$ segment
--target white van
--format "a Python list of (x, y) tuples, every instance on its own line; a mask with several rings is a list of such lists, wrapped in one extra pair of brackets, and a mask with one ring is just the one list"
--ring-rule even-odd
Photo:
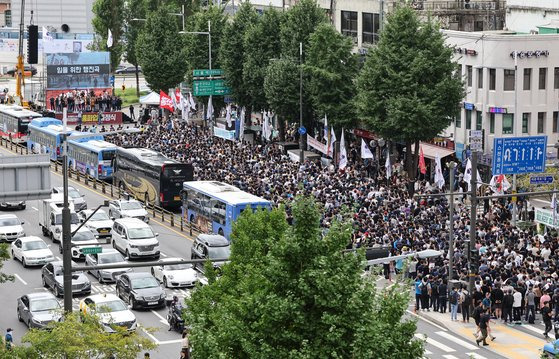
[(153, 257), (158, 260), (160, 256), (160, 247), (157, 238), (158, 234), (154, 232), (150, 226), (141, 220), (136, 218), (120, 218), (115, 220), (111, 231), (112, 239), (112, 246), (130, 259), (134, 258)]

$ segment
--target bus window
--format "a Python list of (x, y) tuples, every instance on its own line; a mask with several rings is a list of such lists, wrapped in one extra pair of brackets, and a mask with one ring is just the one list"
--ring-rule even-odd
[(102, 159), (108, 161), (112, 161), (115, 156), (115, 151), (102, 151)]
[(226, 204), (218, 200), (213, 200), (211, 201), (212, 205), (212, 220), (219, 223), (223, 225), (225, 224), (226, 216)]

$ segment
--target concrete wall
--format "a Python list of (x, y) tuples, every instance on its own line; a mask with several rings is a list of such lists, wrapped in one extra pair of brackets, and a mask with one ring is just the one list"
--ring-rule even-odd
[(506, 25), (507, 29), (515, 31), (528, 33), (533, 30), (537, 30), (537, 26), (548, 24), (553, 20), (559, 19), (559, 0), (507, 0), (506, 21)]

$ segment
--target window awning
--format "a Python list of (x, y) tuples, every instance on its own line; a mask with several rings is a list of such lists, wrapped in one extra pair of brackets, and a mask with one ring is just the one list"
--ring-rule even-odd
[[(449, 156), (455, 153), (455, 150), (453, 150), (438, 146), (423, 142), (420, 142), (420, 146), (423, 150), (424, 157), (427, 158), (434, 160), (437, 154), (438, 154), (441, 159), (447, 156)], [(412, 144), (412, 153), (415, 153), (415, 146), (416, 145)]]

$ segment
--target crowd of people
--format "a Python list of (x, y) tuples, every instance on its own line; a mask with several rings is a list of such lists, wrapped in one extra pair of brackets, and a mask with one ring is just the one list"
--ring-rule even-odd
[(62, 93), (55, 97), (50, 97), (49, 102), (49, 109), (58, 113), (61, 113), (66, 106), (68, 112), (103, 112), (120, 111), (122, 106), (122, 100), (120, 97), (112, 95), (105, 91), (100, 94), (96, 94), (93, 90), (89, 91), (83, 90), (74, 90)]

